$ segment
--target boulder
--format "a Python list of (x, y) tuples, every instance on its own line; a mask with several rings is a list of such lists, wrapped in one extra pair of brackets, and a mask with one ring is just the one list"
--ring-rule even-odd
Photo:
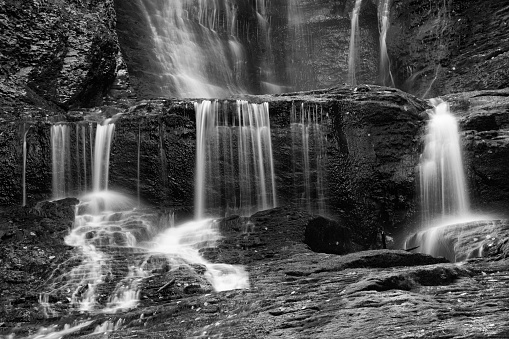
[(509, 220), (478, 220), (439, 225), (419, 232), (412, 235), (406, 240), (406, 248), (415, 248), (416, 251), (432, 255), (436, 257), (444, 257), (453, 262), (457, 262), (472, 258), (487, 257), (503, 257), (507, 255), (506, 251), (507, 247), (506, 245), (509, 231)]
[(319, 216), (310, 220), (306, 226), (305, 237), (304, 241), (313, 251), (317, 252), (335, 254), (345, 254), (351, 252), (354, 247), (351, 240), (351, 233), (349, 229), (336, 221)]

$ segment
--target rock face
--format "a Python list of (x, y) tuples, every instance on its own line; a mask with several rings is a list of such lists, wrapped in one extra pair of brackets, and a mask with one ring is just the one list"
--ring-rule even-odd
[[(68, 259), (71, 249), (63, 243), (63, 239), (73, 225), (74, 217), (74, 206), (79, 202), (75, 199), (70, 198), (53, 202), (43, 202), (31, 208), (23, 207), (13, 207), (0, 210), (0, 299), (3, 306), (0, 310), (0, 317), (26, 321), (33, 320), (36, 316), (22, 309), (27, 306), (38, 302), (40, 289), (53, 271)], [(42, 313), (37, 315), (42, 318)]]
[(508, 72), (509, 56), (508, 5), (505, 1), (492, 0), (484, 1), (482, 6), (475, 0), (434, 1), (420, 0), (395, 0), (391, 8), (391, 24), (387, 38), (388, 49), (392, 64), (392, 70), (395, 77), (397, 87), (421, 97), (433, 97), (456, 92), (503, 88), (509, 86), (509, 76)]
[(4, 34), (0, 37), (2, 83), (0, 92), (4, 113), (19, 114), (26, 104), (51, 108), (56, 106), (65, 108), (79, 106), (92, 106), (100, 104), (115, 78), (121, 63), (117, 58), (119, 52), (117, 37), (115, 31), (115, 16), (112, 1), (14, 1), (8, 0), (1, 3), (1, 22)]
[(509, 203), (509, 160), (509, 110), (509, 90), (470, 92), (445, 96), (444, 99), (451, 103), (451, 111), (458, 116), (460, 125), (463, 135), (463, 147), (465, 155), (464, 159), (466, 171), (469, 181), (469, 191), (472, 202), (472, 207), (475, 211), (495, 214), (501, 216), (507, 216)]
[[(324, 148), (327, 154), (323, 163), (324, 211), (330, 215), (344, 217), (355, 231), (353, 240), (366, 246), (375, 245), (378, 231), (384, 228), (389, 232), (404, 221), (408, 221), (416, 210), (415, 191), (415, 166), (418, 160), (419, 136), (425, 122), (424, 110), (427, 104), (394, 89), (367, 86), (355, 89), (346, 87), (322, 91), (297, 93), (278, 96), (249, 97), (253, 102), (269, 101), (278, 204), (301, 204), (302, 182), (293, 171), (292, 131), (290, 118), (293, 106), (318, 108), (323, 116)], [(122, 112), (115, 119), (115, 134), (110, 157), (110, 179), (109, 188), (135, 196), (139, 193), (142, 200), (182, 211), (190, 211), (193, 204), (196, 143), (194, 103), (187, 101), (153, 100), (139, 103), (125, 110), (112, 107), (83, 111), (74, 111), (66, 117), (70, 130), (70, 155), (72, 187), (68, 194), (78, 194), (84, 177), (90, 178), (91, 168), (84, 169), (84, 163), (89, 165), (89, 152), (97, 116), (109, 117)], [(10, 127), (11, 139), (5, 141), (5, 146), (13, 160), (5, 160), (19, 165), (5, 175), (6, 180), (4, 204), (20, 201), (19, 181), (22, 176), (21, 126), (15, 124)], [(29, 144), (27, 149), (40, 152), (39, 158), (34, 155), (27, 162), (27, 172), (47, 176), (51, 171), (48, 124), (39, 123), (43, 131), (36, 128), (28, 132), (29, 141), (37, 135), (36, 145)], [(51, 180), (27, 184), (29, 201), (50, 191)], [(49, 160), (42, 164), (34, 160), (45, 157)], [(227, 100), (225, 106), (232, 108), (236, 103)]]

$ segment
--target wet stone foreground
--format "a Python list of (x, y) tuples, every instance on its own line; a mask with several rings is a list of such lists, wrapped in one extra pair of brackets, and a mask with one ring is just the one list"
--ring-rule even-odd
[[(45, 314), (38, 301), (38, 291), (43, 290), (49, 273), (57, 267), (64, 270), (71, 250), (62, 241), (72, 213), (63, 213), (73, 200), (2, 213), (2, 281), (2, 307), (0, 323), (1, 334), (6, 338), (13, 332), (16, 338), (37, 338), (36, 333), (42, 327), (56, 326), (54, 332), (61, 331), (66, 324), (83, 326), (64, 338), (355, 338), (509, 338), (509, 259), (507, 241), (502, 241), (490, 253), (491, 257), (454, 264), (440, 258), (398, 250), (374, 250), (341, 255), (312, 252), (304, 242), (306, 227), (316, 217), (299, 210), (285, 207), (259, 212), (252, 216), (249, 229), (244, 228), (244, 219), (233, 217), (223, 221), (220, 227), (224, 238), (206, 253), (210, 260), (245, 265), (250, 277), (250, 289), (214, 292), (198, 266), (192, 271), (184, 267), (168, 271), (163, 262), (159, 268), (155, 258), (152, 272), (141, 284), (140, 301), (137, 307), (128, 311), (111, 314), (90, 314), (71, 309), (64, 297), (55, 303), (54, 314)], [(45, 233), (54, 232), (53, 236), (44, 235), (40, 226), (45, 226)], [(26, 228), (21, 233), (15, 227), (23, 224)], [(19, 264), (9, 256), (18, 257)]]

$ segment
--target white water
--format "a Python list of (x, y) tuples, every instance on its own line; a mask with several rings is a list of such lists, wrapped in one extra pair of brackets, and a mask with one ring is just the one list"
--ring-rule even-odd
[(215, 221), (211, 219), (203, 219), (201, 220), (193, 221), (174, 227), (169, 228), (154, 238), (149, 247), (150, 252), (159, 254), (160, 253), (165, 254), (171, 266), (179, 266), (183, 264), (198, 264), (206, 267), (205, 277), (211, 284), (215, 291), (222, 291), (236, 289), (249, 289), (249, 278), (247, 273), (243, 267), (225, 264), (211, 263), (204, 259), (200, 254), (200, 250), (206, 248), (215, 247), (217, 242), (221, 237)]
[(110, 148), (115, 126), (111, 121), (111, 119), (105, 119), (102, 124), (97, 124), (94, 150), (93, 173), (92, 171), (93, 185), (93, 191), (95, 192), (108, 189), (109, 166)]
[(69, 184), (68, 177), (70, 174), (70, 130), (68, 126), (64, 124), (51, 125), (51, 136), (52, 158), (52, 185), (53, 199), (59, 199), (67, 196), (69, 192)]
[(325, 146), (326, 138), (322, 127), (325, 117), (320, 106), (316, 105), (312, 106), (305, 106), (303, 102), (300, 106), (292, 105), (291, 117), (292, 145), (293, 159), (294, 169), (293, 167), (295, 196), (300, 197), (300, 205), (304, 208), (311, 212), (315, 212), (324, 215), (325, 213), (325, 193), (326, 189), (325, 174), (325, 165), (327, 162), (327, 158)]
[(348, 83), (353, 86), (357, 85), (356, 72), (357, 74), (357, 62), (359, 59), (359, 45), (358, 47), (360, 37), (359, 20), (359, 16), (362, 0), (356, 0), (351, 16), (351, 31), (349, 51), (348, 64), (349, 68), (348, 71)]
[(425, 146), (419, 166), (420, 186), (420, 192), (423, 230), (408, 238), (405, 245), (406, 249), (419, 246), (418, 251), (424, 253), (437, 256), (443, 256), (452, 261), (462, 260), (474, 256), (481, 256), (484, 243), (476, 240), (483, 239), (494, 232), (493, 223), (486, 221), (494, 218), (489, 216), (472, 214), (469, 207), (469, 202), (461, 152), (460, 138), (457, 120), (450, 112), (449, 104), (438, 100), (431, 101), (435, 106), (430, 115), (425, 138)]
[(27, 154), (27, 134), (30, 128), (30, 126), (27, 128), (25, 124), (23, 126), (23, 159), (22, 180), (22, 206), (25, 206), (26, 204), (27, 199), (26, 194), (26, 174)]
[(428, 222), (437, 218), (444, 218), (454, 216), (463, 216), (469, 213), (469, 204), (465, 177), (463, 166), (458, 125), (456, 118), (450, 113), (449, 104), (444, 102), (435, 102), (435, 107), (432, 112), (428, 124), (424, 151), (422, 155), (419, 167), (420, 181), (420, 189), (424, 223)]
[[(222, 97), (235, 93), (244, 92), (243, 88), (245, 51), (237, 36), (237, 7), (229, 1), (223, 0), (179, 0), (163, 1), (141, 0), (143, 10), (151, 29), (155, 47), (155, 53), (163, 69), (160, 80), (163, 89), (168, 95), (182, 97)], [(229, 42), (225, 43), (221, 38), (220, 32), (227, 32)], [(224, 13), (225, 17), (220, 17), (220, 13)]]
[[(80, 203), (77, 207), (74, 225), (70, 233), (65, 239), (66, 244), (75, 247), (77, 255), (69, 259), (71, 270), (63, 273), (57, 269), (50, 278), (46, 292), (40, 297), (41, 303), (47, 314), (56, 314), (49, 300), (49, 295), (67, 295), (71, 305), (83, 312), (94, 313), (114, 313), (134, 308), (138, 305), (143, 281), (150, 276), (153, 265), (149, 263), (152, 256), (164, 255), (174, 271), (183, 265), (196, 274), (193, 265), (203, 265), (206, 270), (204, 277), (209, 281), (215, 291), (220, 291), (239, 288), (249, 288), (249, 277), (242, 267), (223, 264), (212, 264), (201, 257), (199, 251), (204, 248), (213, 247), (220, 236), (218, 229), (211, 220), (203, 220), (174, 227), (174, 216), (172, 211), (156, 220), (153, 212), (136, 209), (137, 204), (135, 200), (115, 192), (108, 190), (109, 158), (114, 129), (114, 125), (109, 119), (97, 125), (93, 155), (93, 169), (92, 173), (93, 191), (80, 197)], [(115, 328), (114, 324), (105, 323), (95, 332), (107, 332)]]
[(379, 76), (379, 81), (382, 85), (395, 87), (393, 78), (390, 67), (390, 61), (387, 49), (386, 39), (389, 26), (389, 20), (391, 0), (380, 0), (378, 8), (379, 29), (380, 35), (379, 39), (380, 43), (380, 53)]
[[(256, 211), (276, 207), (276, 190), (270, 128), (268, 103), (253, 104), (239, 100), (235, 104), (236, 114), (229, 114), (226, 102), (224, 107), (217, 101), (205, 101), (195, 104), (197, 131), (197, 146), (195, 192), (195, 217), (199, 220), (204, 217), (206, 210), (225, 208), (221, 213), (230, 214), (250, 215)], [(232, 148), (235, 143), (237, 149)]]

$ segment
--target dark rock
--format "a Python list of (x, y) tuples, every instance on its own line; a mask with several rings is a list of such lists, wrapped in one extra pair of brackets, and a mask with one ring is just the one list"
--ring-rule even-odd
[(504, 1), (486, 0), (481, 7), (476, 0), (441, 2), (421, 0), (399, 0), (391, 6), (391, 23), (387, 38), (387, 44), (397, 87), (421, 97), (434, 97), (450, 93), (487, 89), (497, 89), (509, 86), (509, 51), (507, 23), (507, 5)]
[(403, 269), (398, 272), (393, 272), (385, 274), (369, 276), (349, 286), (341, 293), (349, 294), (362, 291), (374, 290), (375, 291), (386, 291), (396, 289), (404, 290), (408, 291), (414, 289), (420, 285), (427, 286), (438, 286), (449, 285), (462, 276), (472, 276), (471, 272), (463, 268), (454, 265), (446, 266), (433, 265), (435, 266), (419, 267), (417, 268)]
[(509, 89), (502, 90), (470, 92), (454, 94), (442, 97), (451, 104), (451, 111), (458, 117), (463, 136), (463, 144), (465, 168), (468, 180), (469, 194), (473, 209), (484, 214), (491, 213), (494, 218), (498, 217), (502, 218), (509, 217), (507, 210), (509, 203), (509, 163), (509, 108)]
[(0, 308), (0, 318), (9, 321), (28, 321), (43, 315), (42, 310), (38, 307), (39, 295), (52, 272), (64, 268), (72, 251), (63, 241), (74, 221), (74, 205), (79, 201), (71, 198), (54, 202), (42, 202), (36, 208), (20, 207), (12, 207), (0, 211), (0, 228), (4, 234), (0, 240), (0, 299), (3, 305), (8, 305), (24, 298), (21, 308), (26, 307), (28, 312), (10, 312), (9, 307)]
[(79, 106), (91, 106), (101, 104), (103, 96), (107, 93), (116, 76), (117, 69), (118, 41), (114, 30), (115, 20), (112, 0), (99, 3), (84, 3), (80, 1), (72, 1), (50, 2), (42, 4), (36, 1), (16, 2), (8, 1), (3, 5), (0, 13), (3, 19), (2, 24), (6, 33), (0, 38), (2, 69), (2, 90), (0, 90), (0, 99), (7, 113), (17, 114), (22, 108), (37, 106), (45, 108)]
[(313, 251), (318, 252), (334, 254), (345, 254), (351, 252), (354, 247), (351, 240), (351, 231), (345, 226), (340, 224), (339, 222), (322, 217), (317, 217), (310, 220), (306, 228), (304, 241)]

